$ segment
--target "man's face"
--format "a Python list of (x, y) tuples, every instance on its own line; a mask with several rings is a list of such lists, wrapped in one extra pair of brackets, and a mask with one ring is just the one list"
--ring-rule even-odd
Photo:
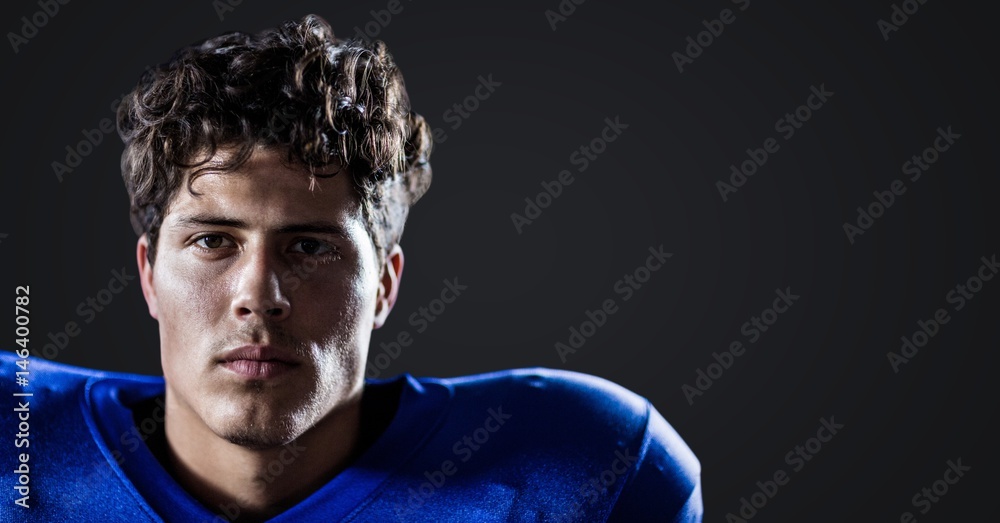
[(172, 199), (160, 230), (155, 264), (145, 267), (144, 289), (151, 314), (159, 320), (161, 360), (169, 395), (184, 415), (231, 442), (253, 447), (277, 446), (297, 437), (332, 410), (360, 392), (381, 279), (375, 253), (347, 171), (320, 180), (311, 192), (309, 174), (303, 167), (287, 164), (284, 150), (259, 148), (241, 168), (227, 172), (206, 171), (192, 184), (193, 195), (184, 183)]

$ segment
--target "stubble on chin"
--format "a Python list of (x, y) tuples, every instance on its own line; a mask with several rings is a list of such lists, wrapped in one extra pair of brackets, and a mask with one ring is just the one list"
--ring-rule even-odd
[[(207, 427), (220, 438), (233, 444), (255, 450), (273, 448), (288, 444), (305, 432), (315, 421), (315, 408), (309, 401), (314, 395), (304, 391), (282, 391), (261, 381), (249, 381), (225, 392), (216, 392), (217, 409), (206, 413), (210, 418), (205, 419)], [(306, 381), (306, 377), (299, 377), (300, 383)]]

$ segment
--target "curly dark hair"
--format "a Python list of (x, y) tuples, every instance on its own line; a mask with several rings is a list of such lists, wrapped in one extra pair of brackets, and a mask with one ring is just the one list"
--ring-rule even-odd
[[(222, 147), (233, 147), (236, 153), (216, 171), (238, 169), (250, 156), (256, 146), (287, 146), (289, 160), (303, 163), (311, 173), (311, 184), (319, 177), (334, 176), (345, 168), (350, 175), (380, 261), (384, 261), (386, 249), (399, 242), (410, 206), (424, 194), (431, 182), (430, 156), (432, 145), (430, 128), (421, 116), (411, 111), (402, 75), (382, 41), (336, 40), (328, 23), (317, 15), (311, 15), (253, 35), (240, 32), (227, 33), (178, 50), (168, 62), (145, 71), (134, 90), (124, 98), (117, 112), (118, 131), (125, 145), (120, 168), (131, 202), (131, 222), (137, 234), (148, 234), (150, 263), (154, 262), (157, 233), (169, 205), (188, 170), (187, 190), (200, 173), (199, 168)], [(330, 175), (315, 172), (333, 163), (342, 168)]]

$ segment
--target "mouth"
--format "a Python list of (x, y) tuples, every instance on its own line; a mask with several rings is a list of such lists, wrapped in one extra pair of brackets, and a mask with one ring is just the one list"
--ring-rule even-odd
[(247, 345), (223, 353), (218, 361), (219, 365), (238, 376), (247, 379), (270, 379), (286, 373), (302, 364), (295, 357), (282, 350), (266, 345)]

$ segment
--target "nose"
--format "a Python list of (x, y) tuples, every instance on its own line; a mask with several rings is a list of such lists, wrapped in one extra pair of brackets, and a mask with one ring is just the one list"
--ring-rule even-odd
[(248, 249), (243, 252), (239, 261), (235, 284), (236, 288), (232, 303), (232, 309), (235, 316), (241, 320), (257, 319), (267, 321), (281, 321), (290, 315), (290, 301), (281, 286), (279, 275), (280, 263), (263, 248)]

